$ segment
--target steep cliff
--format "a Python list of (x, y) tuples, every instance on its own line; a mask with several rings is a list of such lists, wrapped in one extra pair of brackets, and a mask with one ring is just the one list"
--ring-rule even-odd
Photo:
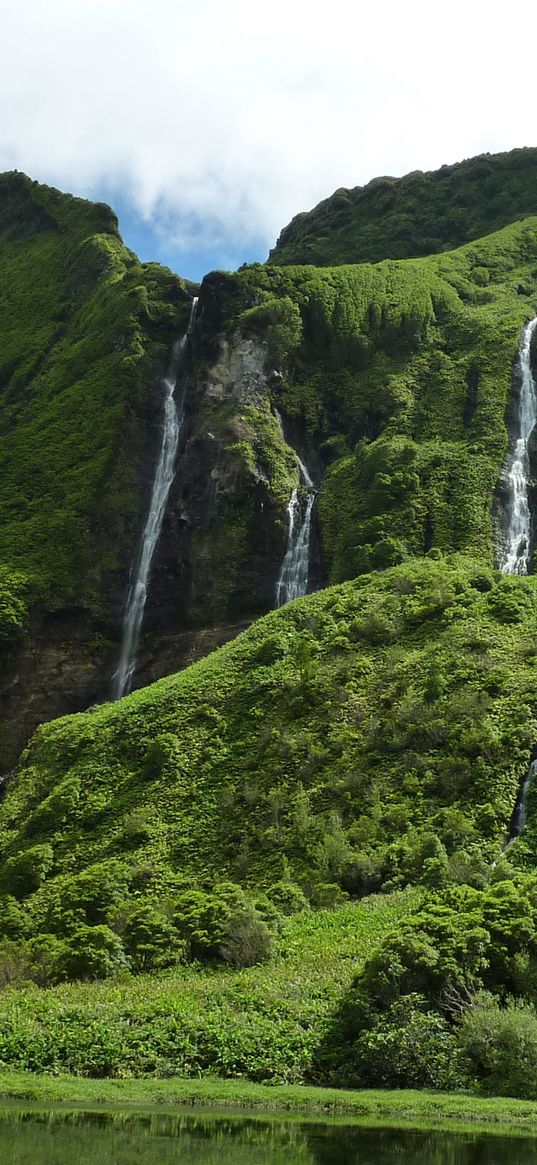
[(9, 767), (34, 724), (63, 710), (83, 708), (106, 692), (127, 578), (150, 483), (158, 431), (160, 380), (170, 346), (189, 310), (190, 298), (183, 282), (157, 265), (142, 265), (122, 244), (111, 209), (66, 196), (14, 173), (0, 177), (0, 523), (2, 551), (0, 621), (1, 680), (0, 685), (0, 768)]
[[(512, 373), (522, 327), (537, 305), (537, 219), (528, 219), (448, 254), (419, 259), (326, 268), (260, 266), (207, 276), (200, 289), (197, 319), (181, 388), (186, 406), (176, 471), (151, 572), (135, 687), (169, 673), (226, 640), (275, 604), (277, 578), (286, 547), (289, 499), (300, 483), (296, 451), (306, 461), (317, 491), (310, 569), (310, 589), (434, 550), (469, 552), (490, 564), (497, 554), (494, 521), (508, 439), (506, 424), (516, 389)], [(0, 521), (2, 540), (3, 771), (10, 768), (36, 723), (107, 698), (118, 655), (124, 602), (147, 508), (157, 454), (163, 403), (162, 378), (173, 342), (186, 328), (193, 289), (158, 265), (143, 265), (122, 245), (112, 212), (34, 184), (21, 175), (6, 175), (0, 187), (2, 316), (2, 405)]]

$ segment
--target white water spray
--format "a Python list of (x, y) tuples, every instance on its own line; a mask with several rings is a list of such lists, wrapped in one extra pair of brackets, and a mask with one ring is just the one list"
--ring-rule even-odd
[(188, 341), (193, 329), (198, 299), (194, 297), (187, 332), (174, 346), (170, 366), (164, 380), (165, 393), (163, 430), (159, 455), (156, 468), (148, 514), (142, 536), (135, 577), (129, 590), (123, 623), (122, 642), (118, 667), (114, 677), (113, 699), (119, 699), (130, 692), (135, 668), (139, 640), (147, 594), (151, 565), (161, 530), (170, 489), (174, 478), (176, 456), (183, 418), (183, 398), (177, 404), (175, 397), (176, 388), (181, 378)]
[(521, 377), (521, 386), (518, 410), (515, 448), (510, 458), (507, 478), (509, 490), (508, 521), (504, 551), (500, 563), (500, 569), (507, 574), (524, 575), (528, 573), (531, 535), (531, 514), (529, 504), (530, 463), (528, 449), (529, 440), (537, 421), (537, 392), (531, 369), (531, 341), (537, 322), (537, 316), (524, 327), (519, 353), (519, 365)]
[[(310, 474), (299, 456), (295, 453), (303, 490), (293, 489), (287, 508), (288, 535), (286, 551), (276, 585), (276, 607), (280, 607), (295, 598), (306, 595), (308, 586), (312, 513), (316, 494)], [(283, 433), (283, 427), (280, 413), (275, 409), (275, 414)]]

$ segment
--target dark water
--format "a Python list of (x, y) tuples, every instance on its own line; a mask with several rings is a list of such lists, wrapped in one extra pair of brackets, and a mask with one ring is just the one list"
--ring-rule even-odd
[(172, 1116), (156, 1113), (143, 1115), (91, 1113), (18, 1111), (0, 1110), (0, 1163), (9, 1165), (179, 1165), (361, 1165), (537, 1165), (537, 1139), (470, 1133), (422, 1132), (300, 1122), (188, 1114)]

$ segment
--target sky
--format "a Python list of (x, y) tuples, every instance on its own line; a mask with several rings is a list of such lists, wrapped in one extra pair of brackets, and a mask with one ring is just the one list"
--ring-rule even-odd
[(429, 0), (322, 0), (119, 0), (28, 0), (3, 6), (0, 52), (0, 170), (16, 169), (71, 193), (110, 202), (118, 213), (125, 242), (143, 258), (160, 261), (195, 281), (208, 271), (266, 258), (280, 231), (294, 214), (310, 208), (341, 186), (358, 186), (381, 174), (400, 175), (414, 169), (431, 169), (480, 153), (536, 144), (534, 55), (537, 15), (533, 0), (512, 0), (507, 6), (476, 0), (451, 0), (449, 7)]

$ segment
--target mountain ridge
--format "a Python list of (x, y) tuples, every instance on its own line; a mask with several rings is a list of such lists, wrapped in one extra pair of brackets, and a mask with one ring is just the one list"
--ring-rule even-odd
[(427, 172), (415, 170), (399, 178), (388, 176), (374, 178), (364, 186), (340, 188), (309, 211), (298, 214), (283, 230), (269, 256), (268, 263), (329, 265), (360, 262), (377, 262), (384, 259), (416, 257), (452, 249), (497, 230), (516, 220), (537, 213), (537, 148), (527, 147), (497, 154), (486, 153)]

